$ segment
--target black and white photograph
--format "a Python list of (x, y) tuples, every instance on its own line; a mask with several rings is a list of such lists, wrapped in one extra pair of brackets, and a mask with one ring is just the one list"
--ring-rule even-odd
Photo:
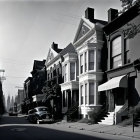
[(0, 140), (79, 140), (140, 140), (140, 0), (0, 0)]

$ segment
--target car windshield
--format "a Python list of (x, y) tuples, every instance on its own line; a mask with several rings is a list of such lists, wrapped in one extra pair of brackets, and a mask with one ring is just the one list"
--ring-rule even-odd
[(47, 108), (38, 108), (38, 111), (47, 111)]

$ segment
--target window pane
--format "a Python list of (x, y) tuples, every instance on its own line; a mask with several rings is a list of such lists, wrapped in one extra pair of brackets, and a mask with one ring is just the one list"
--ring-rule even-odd
[(112, 56), (115, 56), (121, 53), (121, 36), (118, 37), (112, 41)]
[(121, 55), (119, 55), (113, 58), (113, 68), (115, 68), (121, 66), (122, 66), (122, 62)]
[(94, 51), (89, 51), (89, 70), (94, 70)]
[(70, 80), (74, 80), (75, 78), (75, 63), (70, 63)]
[(94, 83), (89, 83), (89, 104), (94, 104)]
[(80, 65), (83, 65), (83, 55), (84, 54), (80, 55)]

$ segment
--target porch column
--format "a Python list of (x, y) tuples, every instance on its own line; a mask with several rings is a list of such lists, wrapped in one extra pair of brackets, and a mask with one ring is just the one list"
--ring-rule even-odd
[(61, 93), (62, 91), (62, 111), (63, 109), (63, 94), (64, 94), (62, 89)]
[(87, 71), (89, 71), (89, 49), (87, 52)]
[(68, 75), (68, 81), (70, 81), (70, 63), (71, 62), (67, 63), (68, 67), (67, 71)]
[(84, 96), (83, 97), (83, 103), (85, 107), (85, 82), (83, 85), (83, 91), (82, 91)]
[[(80, 72), (81, 70), (81, 66), (80, 68), (81, 64), (80, 55), (78, 55), (79, 63), (79, 76), (81, 74)], [(79, 89), (80, 89), (80, 88), (79, 87)], [(80, 101), (80, 100), (79, 99), (79, 101)]]

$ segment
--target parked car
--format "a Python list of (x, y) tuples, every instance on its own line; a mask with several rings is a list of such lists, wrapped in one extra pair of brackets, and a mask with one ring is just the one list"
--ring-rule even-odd
[(9, 116), (17, 116), (18, 114), (18, 112), (13, 108), (15, 107), (11, 107), (8, 112)]
[(41, 107), (37, 107), (28, 111), (28, 113), (27, 120), (28, 120), (33, 123), (37, 123), (38, 124), (42, 122), (52, 122), (51, 114), (48, 109), (48, 108), (44, 106), (39, 106)]

